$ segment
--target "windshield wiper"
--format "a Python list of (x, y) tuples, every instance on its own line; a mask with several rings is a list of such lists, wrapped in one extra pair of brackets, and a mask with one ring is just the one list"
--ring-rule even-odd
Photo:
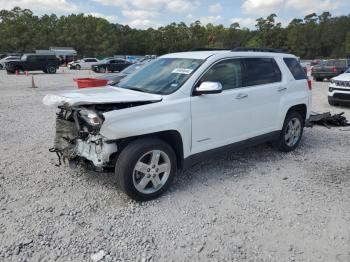
[(128, 87), (124, 87), (127, 89), (141, 92), (145, 93), (149, 93), (145, 90), (137, 87), (132, 87), (126, 86)]

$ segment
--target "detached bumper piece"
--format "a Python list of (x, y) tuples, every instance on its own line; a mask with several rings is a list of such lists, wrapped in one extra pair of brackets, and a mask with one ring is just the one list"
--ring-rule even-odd
[(307, 125), (305, 126), (311, 127), (314, 125), (321, 125), (326, 127), (329, 128), (332, 126), (344, 127), (345, 126), (350, 126), (350, 124), (344, 115), (344, 112), (337, 114), (332, 115), (330, 112), (322, 113), (318, 113), (312, 112), (309, 119), (308, 118)]

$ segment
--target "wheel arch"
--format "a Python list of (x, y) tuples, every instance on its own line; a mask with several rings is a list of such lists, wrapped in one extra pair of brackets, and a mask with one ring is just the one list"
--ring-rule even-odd
[(307, 108), (306, 104), (296, 104), (298, 105), (293, 105), (295, 106), (290, 107), (285, 116), (286, 117), (290, 112), (295, 111), (301, 114), (304, 120), (305, 121), (306, 121), (307, 109)]
[(180, 133), (176, 130), (165, 130), (167, 131), (163, 131), (152, 133), (136, 136), (126, 138), (118, 140), (117, 142), (118, 146), (118, 151), (115, 157), (117, 159), (121, 151), (131, 142), (138, 139), (145, 138), (157, 138), (163, 141), (171, 146), (175, 153), (177, 160), (177, 165), (178, 169), (182, 169), (184, 165), (184, 156), (183, 141)]

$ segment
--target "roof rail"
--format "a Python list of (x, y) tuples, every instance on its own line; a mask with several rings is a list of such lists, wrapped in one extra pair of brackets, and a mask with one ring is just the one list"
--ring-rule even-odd
[(227, 51), (232, 49), (217, 48), (194, 48), (191, 50), (189, 51), (224, 51), (226, 50)]
[(263, 52), (280, 53), (286, 53), (280, 49), (270, 48), (263, 48), (247, 47), (240, 47), (230, 50), (233, 52)]

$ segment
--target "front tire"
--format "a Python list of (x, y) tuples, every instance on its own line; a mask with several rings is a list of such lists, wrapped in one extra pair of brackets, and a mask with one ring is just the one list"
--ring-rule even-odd
[(118, 182), (121, 188), (128, 196), (137, 201), (147, 201), (156, 198), (166, 191), (170, 185), (177, 171), (176, 160), (176, 156), (173, 149), (166, 143), (161, 140), (154, 138), (144, 138), (142, 139), (137, 139), (126, 146), (121, 153), (118, 158), (115, 169), (115, 172), (118, 178)]
[(288, 113), (285, 119), (283, 127), (279, 138), (275, 143), (275, 147), (279, 150), (283, 152), (289, 152), (295, 150), (296, 148), (299, 144), (301, 140), (305, 123), (305, 121), (300, 113), (295, 111), (290, 111), (292, 112)]
[(333, 99), (332, 99), (328, 97), (328, 101), (329, 105), (334, 106), (336, 106), (336, 104)]
[(81, 66), (79, 64), (75, 66), (76, 71), (77, 70), (81, 70)]

